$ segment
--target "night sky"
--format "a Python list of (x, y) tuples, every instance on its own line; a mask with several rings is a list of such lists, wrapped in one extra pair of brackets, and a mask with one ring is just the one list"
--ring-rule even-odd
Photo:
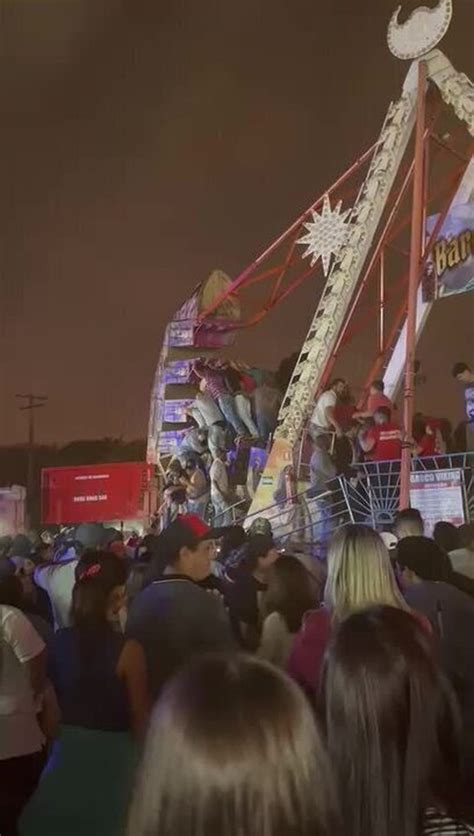
[[(397, 98), (408, 66), (391, 56), (385, 42), (387, 21), (398, 0), (167, 0), (127, 0), (2, 0), (1, 55), (2, 132), (0, 140), (3, 247), (0, 282), (0, 441), (17, 442), (25, 437), (24, 416), (18, 413), (14, 395), (24, 390), (49, 395), (50, 404), (37, 415), (40, 440), (56, 442), (99, 435), (145, 436), (149, 394), (166, 322), (199, 281), (217, 266), (234, 276), (376, 139), (390, 99)], [(461, 396), (448, 376), (453, 360), (473, 360), (471, 328), (473, 313), (473, 294), (438, 304), (421, 346), (428, 382), (421, 395), (424, 407), (433, 409), (452, 398), (446, 413), (462, 418)], [(301, 344), (318, 294), (310, 282), (241, 342), (237, 353), (246, 360), (271, 367)], [(442, 47), (457, 68), (474, 77), (474, 1), (455, 0), (454, 19)]]

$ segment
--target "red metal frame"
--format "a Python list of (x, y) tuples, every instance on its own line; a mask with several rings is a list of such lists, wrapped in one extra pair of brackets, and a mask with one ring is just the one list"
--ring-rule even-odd
[[(221, 330), (238, 330), (257, 324), (275, 307), (283, 301), (301, 284), (318, 270), (319, 264), (312, 267), (305, 266), (301, 251), (297, 251), (297, 240), (311, 212), (319, 208), (325, 198), (323, 194), (281, 235), (233, 281), (229, 287), (212, 302), (200, 315), (198, 328), (204, 325)], [(389, 210), (390, 215), (370, 263), (370, 269), (366, 269), (364, 276), (357, 289), (357, 301), (351, 305), (351, 314), (347, 317), (344, 333), (340, 335), (331, 363), (331, 369), (340, 350), (360, 328), (353, 317), (364, 290), (371, 283), (371, 269), (380, 265), (377, 256), (389, 250), (409, 256), (409, 251), (394, 243), (398, 234), (408, 226), (409, 216), (405, 216), (395, 224), (409, 181), (413, 163), (404, 172), (402, 185), (390, 198)], [(265, 300), (259, 303), (255, 312), (237, 324), (212, 316), (226, 299), (268, 281), (272, 281)], [(375, 148), (375, 143), (331, 186), (325, 194), (332, 195), (337, 192), (334, 199), (339, 200), (350, 194), (357, 194), (358, 188), (348, 188), (349, 181), (368, 161)], [(426, 143), (435, 138), (437, 151), (449, 151), (465, 164), (466, 156), (433, 133), (435, 121), (440, 109), (438, 105), (430, 116), (430, 123), (425, 132)], [(284, 245), (285, 249), (278, 263), (259, 271), (266, 261), (276, 256), (277, 250)], [(324, 378), (326, 383), (330, 373), (326, 371)], [(390, 296), (385, 286), (386, 302)], [(379, 300), (377, 316), (381, 316)], [(443, 192), (444, 188), (438, 190), (438, 196)], [(382, 351), (380, 339), (378, 351)]]
[(409, 167), (405, 176), (400, 190), (396, 198), (377, 244), (370, 259), (369, 264), (359, 284), (352, 302), (343, 328), (340, 333), (333, 352), (331, 359), (326, 368), (321, 381), (321, 388), (324, 388), (328, 381), (342, 345), (355, 312), (359, 304), (362, 294), (366, 287), (368, 282), (372, 276), (372, 272), (378, 261), (379, 257), (383, 251), (386, 240), (391, 231), (392, 224), (398, 210), (411, 180), (413, 169), (413, 162)]
[[(341, 175), (330, 188), (317, 198), (297, 219), (287, 230), (283, 233), (237, 277), (225, 291), (221, 294), (200, 314), (200, 324), (217, 310), (220, 305), (230, 296), (255, 283), (268, 278), (277, 273), (277, 279), (270, 298), (273, 302), (268, 309), (279, 301), (277, 293), (287, 269), (292, 263), (296, 240), (302, 226), (312, 212), (317, 210), (322, 204), (326, 194), (330, 196), (348, 181), (369, 159), (376, 148), (377, 143), (375, 143)], [(267, 270), (262, 275), (253, 275), (262, 263), (275, 253), (279, 246), (288, 241), (290, 238), (290, 250), (282, 263)], [(294, 281), (294, 286), (300, 284), (298, 276)], [(309, 271), (305, 271), (306, 275), (316, 270), (316, 266)], [(281, 298), (286, 298), (286, 292)], [(340, 194), (337, 199), (341, 199)]]
[(385, 295), (385, 252), (382, 248), (379, 261), (379, 299), (378, 303), (379, 311), (379, 337), (378, 342), (379, 352), (383, 350), (385, 337), (385, 302), (386, 304)]
[[(367, 320), (375, 318), (377, 325), (376, 355), (364, 384), (364, 395), (372, 379), (379, 377), (407, 315), (407, 309), (411, 310), (409, 327), (411, 352), (405, 385), (406, 421), (413, 410), (413, 398), (411, 382), (414, 357), (413, 328), (414, 302), (422, 272), (470, 159), (466, 152), (465, 127), (458, 123), (447, 141), (435, 134), (435, 125), (443, 106), (438, 97), (426, 97), (426, 78), (422, 84), (423, 101), (423, 131), (419, 126), (422, 102), (418, 100), (417, 132), (414, 157), (405, 159), (405, 170), (401, 169), (387, 204), (384, 224), (356, 290), (343, 329), (338, 337), (334, 352), (322, 376), (321, 387), (326, 383), (342, 350), (365, 325)], [(359, 191), (359, 185), (354, 187), (355, 175), (360, 182), (363, 167), (368, 163), (377, 145), (375, 144), (349, 167), (324, 194), (320, 196), (297, 218), (295, 222), (255, 259), (201, 315), (198, 327), (229, 329), (244, 328), (259, 322), (301, 284), (319, 269), (319, 265), (309, 267), (296, 243), (310, 214), (321, 206), (325, 194), (331, 195), (334, 202)], [(270, 281), (264, 302), (259, 301), (257, 308), (238, 325), (217, 319), (217, 309), (229, 297), (237, 295)], [(428, 207), (437, 201), (433, 213), (440, 213), (427, 244), (422, 234), (415, 267), (415, 254), (407, 242), (406, 233), (410, 222), (409, 185), (416, 180), (416, 207), (411, 206), (412, 224), (416, 213), (420, 230), (424, 229)], [(450, 160), (449, 173), (443, 172), (431, 186), (431, 196), (428, 189), (430, 159), (447, 153), (456, 161), (454, 173)], [(410, 270), (396, 279), (393, 268), (399, 264), (388, 261), (394, 255), (410, 258)], [(377, 300), (361, 307), (361, 300), (375, 283)], [(402, 298), (395, 311), (389, 304), (401, 294)], [(458, 148), (455, 139), (462, 130), (465, 136)], [(413, 176), (421, 158), (423, 171)], [(411, 302), (407, 302), (407, 285)], [(428, 120), (425, 113), (426, 106), (429, 110)]]
[[(407, 172), (399, 193), (396, 198), (386, 224), (366, 270), (359, 284), (343, 329), (340, 334), (330, 361), (322, 377), (320, 389), (326, 385), (341, 351), (374, 315), (380, 315), (381, 310), (385, 310), (394, 293), (386, 291), (385, 282), (381, 283), (379, 278), (378, 289), (379, 293), (377, 302), (367, 308), (362, 319), (356, 322), (354, 316), (359, 306), (361, 298), (374, 276), (374, 267), (380, 268), (381, 259), (385, 262), (385, 256), (387, 249), (395, 250), (400, 254), (408, 256), (409, 253), (394, 247), (393, 240), (408, 226), (409, 218), (405, 217), (397, 225), (392, 228), (393, 221), (408, 187), (413, 171), (413, 162)], [(436, 224), (435, 235), (432, 234), (426, 247), (427, 251), (424, 264), (431, 250), (466, 168), (465, 162), (461, 168), (457, 169), (454, 176), (450, 175), (448, 183), (444, 182), (432, 197), (430, 202), (438, 199), (447, 192), (442, 213), (441, 221)], [(377, 357), (375, 361), (376, 367), (380, 368), (393, 341), (392, 336), (382, 344), (379, 340)], [(396, 332), (401, 326), (401, 322), (406, 314), (406, 305), (404, 301), (396, 318)], [(403, 288), (407, 281), (407, 276), (403, 276), (397, 283), (397, 293)], [(367, 394), (368, 383), (374, 379), (373, 366), (364, 388), (364, 395)], [(383, 300), (379, 294), (383, 291)]]
[(405, 436), (402, 452), (400, 482), (400, 508), (409, 507), (410, 497), (411, 452), (411, 430), (413, 422), (415, 393), (414, 388), (416, 338), (417, 295), (423, 247), (424, 228), (425, 164), (425, 130), (427, 69), (426, 62), (418, 61), (417, 111), (416, 125), (411, 228), (411, 236), (407, 310), (404, 398), (403, 405)]

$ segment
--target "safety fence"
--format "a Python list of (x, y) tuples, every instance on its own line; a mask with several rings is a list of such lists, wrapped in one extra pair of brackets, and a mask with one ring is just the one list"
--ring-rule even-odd
[[(271, 523), (275, 538), (283, 545), (300, 544), (323, 556), (329, 537), (336, 528), (351, 523), (362, 523), (380, 530), (388, 529), (393, 522), (399, 508), (400, 490), (400, 461), (358, 463), (348, 475), (335, 478), (328, 483), (327, 490), (314, 496), (309, 488), (294, 494), (280, 502), (276, 502), (252, 514), (238, 515), (239, 502), (234, 508), (233, 519), (248, 528), (256, 517), (265, 517)], [(466, 520), (474, 520), (474, 452), (465, 452), (426, 458), (414, 458), (412, 462), (412, 473), (431, 471), (460, 471), (462, 475), (462, 487)]]

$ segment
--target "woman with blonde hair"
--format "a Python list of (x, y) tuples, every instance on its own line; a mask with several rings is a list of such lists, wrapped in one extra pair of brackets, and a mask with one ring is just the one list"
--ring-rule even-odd
[(294, 641), (287, 665), (288, 672), (312, 696), (317, 692), (323, 659), (333, 626), (354, 612), (376, 605), (387, 605), (411, 612), (397, 585), (387, 548), (379, 534), (372, 529), (362, 525), (349, 525), (337, 531), (331, 541), (328, 554), (328, 575), (325, 589), (324, 606), (308, 615), (304, 621), (301, 629)]
[(398, 587), (392, 567), (388, 551), (380, 535), (371, 528), (361, 525), (349, 525), (336, 532), (330, 544), (328, 559), (328, 574), (325, 589), (324, 600), (327, 607), (331, 610), (333, 619), (341, 620), (354, 611), (364, 609), (375, 604), (383, 604), (407, 610), (409, 609)]

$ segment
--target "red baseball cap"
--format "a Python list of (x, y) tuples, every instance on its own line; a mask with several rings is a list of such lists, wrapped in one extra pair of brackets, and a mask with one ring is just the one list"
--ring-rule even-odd
[(165, 529), (161, 532), (157, 539), (157, 552), (166, 564), (172, 563), (177, 557), (181, 548), (186, 547), (193, 549), (197, 548), (198, 543), (207, 540), (220, 539), (231, 527), (210, 528), (197, 514), (189, 513), (180, 515)]

